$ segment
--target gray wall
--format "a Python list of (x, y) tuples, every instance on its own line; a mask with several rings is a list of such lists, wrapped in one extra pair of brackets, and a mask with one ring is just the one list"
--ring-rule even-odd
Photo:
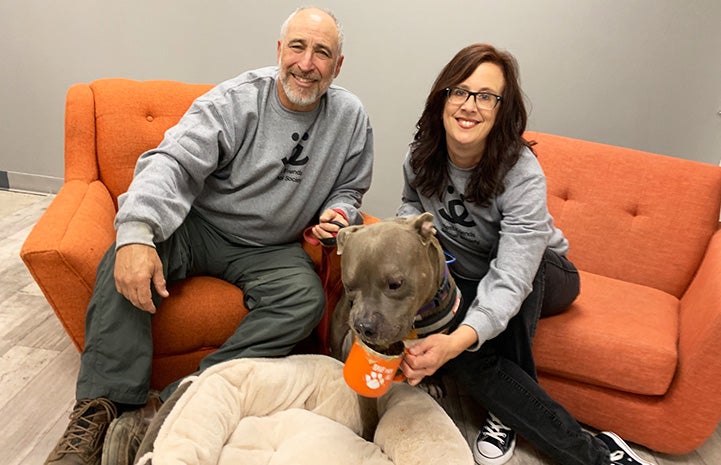
[[(366, 198), (364, 210), (379, 216), (392, 216), (398, 201), (401, 183), (400, 165), (428, 90), (439, 69), (462, 47), (473, 42), (490, 42), (513, 53), (520, 61), (522, 82), (531, 107), (530, 129), (651, 151), (716, 164), (721, 160), (721, 49), (721, 3), (717, 0), (553, 0), (539, 1), (383, 0), (345, 1), (319, 0), (315, 4), (332, 9), (343, 23), (346, 34), (345, 63), (337, 82), (358, 94), (369, 110), (376, 135), (376, 160), (373, 186)], [(0, 177), (14, 189), (55, 190), (63, 175), (63, 117), (65, 92), (70, 84), (106, 77), (119, 77), (217, 83), (247, 69), (274, 63), (276, 42), (281, 21), (300, 3), (295, 1), (207, 0), (50, 1), (44, 0), (0, 0), (0, 141)]]

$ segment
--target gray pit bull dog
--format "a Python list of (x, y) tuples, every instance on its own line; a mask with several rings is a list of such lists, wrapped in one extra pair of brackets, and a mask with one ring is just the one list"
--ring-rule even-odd
[[(447, 268), (444, 253), (436, 237), (432, 214), (424, 213), (416, 217), (388, 220), (368, 225), (346, 227), (340, 230), (336, 239), (337, 253), (341, 254), (341, 271), (345, 292), (335, 309), (331, 322), (330, 334), (332, 355), (341, 361), (345, 360), (356, 335), (379, 352), (387, 353), (400, 344), (399, 354), (403, 349), (403, 340), (412, 337), (424, 337), (428, 334), (445, 331), (452, 325), (460, 300), (460, 294)], [(163, 422), (191, 383), (183, 383), (164, 403), (148, 428), (148, 432), (140, 445), (137, 457), (141, 457), (151, 451)], [(363, 419), (362, 437), (372, 442), (378, 419), (376, 399), (362, 397), (361, 412)], [(432, 388), (425, 387), (433, 396)]]
[(390, 354), (402, 353), (404, 340), (422, 337), (447, 330), (453, 322), (460, 300), (460, 294), (447, 268), (445, 255), (436, 237), (432, 214), (424, 213), (415, 217), (388, 220), (368, 225), (352, 226), (340, 230), (337, 237), (337, 253), (341, 255), (341, 275), (345, 292), (335, 309), (331, 322), (330, 337), (332, 356), (344, 361), (356, 336), (378, 352)]

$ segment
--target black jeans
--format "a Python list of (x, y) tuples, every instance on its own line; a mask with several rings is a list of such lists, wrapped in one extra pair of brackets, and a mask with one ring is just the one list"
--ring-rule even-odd
[[(562, 312), (574, 301), (580, 290), (579, 273), (570, 261), (550, 250), (546, 250), (533, 283), (533, 289), (522, 305), (518, 314), (511, 319), (507, 328), (495, 338), (484, 343), (479, 350), (474, 352), (466, 351), (446, 364), (443, 370), (466, 389), (474, 399), (495, 415), (505, 424), (559, 464), (576, 465), (606, 465), (610, 463), (609, 450), (602, 442), (583, 430), (577, 421), (559, 404), (550, 397), (537, 382), (536, 370), (532, 352), (532, 341), (539, 318)], [(476, 295), (478, 282), (455, 278), (464, 300), (461, 312), (465, 312)]]

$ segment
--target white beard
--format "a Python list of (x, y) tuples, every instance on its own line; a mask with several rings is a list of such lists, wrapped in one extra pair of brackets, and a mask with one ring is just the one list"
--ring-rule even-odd
[(281, 76), (281, 83), (287, 97), (294, 105), (301, 106), (307, 106), (316, 102), (319, 97), (317, 88), (308, 90), (309, 93), (296, 92), (296, 91), (290, 83), (290, 75), (286, 73)]

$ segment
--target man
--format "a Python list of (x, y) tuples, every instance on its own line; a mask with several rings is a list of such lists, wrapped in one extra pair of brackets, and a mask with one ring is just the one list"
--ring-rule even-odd
[[(131, 186), (119, 199), (116, 242), (101, 261), (86, 321), (86, 338), (77, 385), (77, 403), (67, 430), (45, 464), (98, 464), (108, 424), (123, 412), (134, 411), (147, 402), (152, 355), (151, 316), (168, 292), (165, 284), (198, 274), (217, 276), (242, 288), (249, 313), (224, 345), (201, 361), (199, 370), (229, 359), (256, 356), (285, 356), (318, 325), (325, 306), (321, 283), (299, 241), (305, 228), (310, 225), (316, 238), (329, 238), (343, 225), (362, 223), (359, 205), (372, 180), (372, 130), (367, 115), (356, 96), (331, 84), (343, 65), (341, 28), (331, 13), (315, 8), (300, 8), (283, 23), (277, 46), (278, 66), (250, 71), (223, 83), (197, 99), (176, 126), (168, 130), (159, 146), (139, 157)], [(172, 393), (173, 384), (160, 395), (164, 399)]]

